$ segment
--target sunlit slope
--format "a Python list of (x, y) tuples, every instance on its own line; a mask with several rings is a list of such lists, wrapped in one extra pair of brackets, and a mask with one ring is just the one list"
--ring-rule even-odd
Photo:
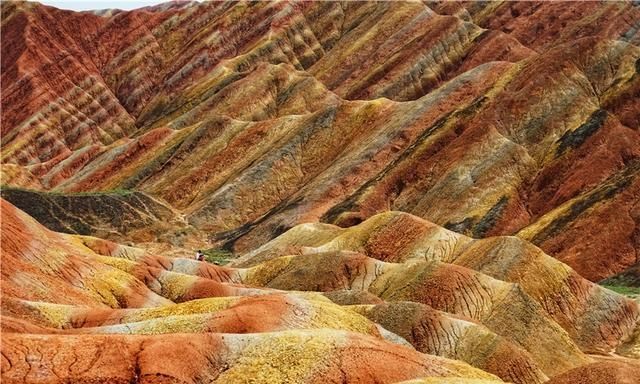
[[(78, 192), (130, 189), (143, 191), (179, 210), (195, 229), (212, 233), (211, 240), (238, 253), (253, 249), (297, 224), (318, 221), (350, 226), (386, 210), (405, 211), (472, 237), (518, 234), (566, 263), (593, 282), (622, 271), (636, 262), (638, 217), (636, 210), (640, 151), (638, 9), (631, 2), (579, 3), (300, 2), (217, 2), (168, 4), (136, 11), (80, 14), (26, 2), (3, 2), (2, 116), (3, 120), (2, 182), (33, 189)], [(161, 241), (181, 243), (168, 234)], [(161, 235), (136, 237), (145, 241)]]

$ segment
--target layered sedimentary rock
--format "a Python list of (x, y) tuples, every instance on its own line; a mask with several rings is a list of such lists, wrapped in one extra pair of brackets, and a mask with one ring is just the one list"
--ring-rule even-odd
[[(187, 259), (170, 259), (154, 257), (139, 249), (121, 246), (102, 240), (51, 232), (3, 200), (2, 279), (2, 313), (3, 341), (2, 379), (11, 382), (26, 382), (33, 378), (53, 382), (61, 380), (127, 382), (138, 380), (213, 380), (232, 383), (248, 380), (287, 382), (366, 382), (372, 379), (388, 383), (426, 376), (449, 376), (490, 379), (495, 376), (461, 362), (419, 353), (407, 342), (347, 307), (341, 307), (323, 296), (311, 293), (288, 293), (233, 284), (248, 271), (218, 267)], [(38, 351), (38, 358), (23, 358)], [(167, 354), (167, 347), (177, 352)]]
[[(618, 340), (630, 338), (638, 318), (638, 308), (634, 302), (623, 298), (584, 279), (570, 268), (546, 254), (536, 247), (516, 237), (492, 237), (477, 241), (407, 214), (392, 212), (375, 216), (356, 226), (347, 229), (325, 226), (301, 225), (233, 262), (237, 266), (250, 266), (256, 263), (295, 265), (296, 261), (279, 258), (281, 254), (298, 254), (307, 258), (303, 265), (315, 259), (330, 258), (335, 261), (326, 265), (319, 260), (317, 268), (331, 268), (334, 272), (320, 274), (333, 285), (347, 284), (347, 289), (362, 280), (362, 290), (379, 289), (395, 298), (408, 297), (413, 301), (428, 300), (424, 303), (444, 310), (458, 312), (481, 321), (483, 307), (491, 290), (495, 294), (501, 290), (499, 281), (518, 284), (512, 289), (505, 286), (511, 305), (523, 300), (521, 308), (531, 317), (537, 310), (537, 305), (528, 305), (529, 298), (539, 304), (543, 312), (561, 326), (584, 351), (603, 352), (620, 345)], [(323, 280), (305, 280), (304, 275), (294, 267), (288, 267), (289, 275), (311, 284), (320, 284)], [(348, 283), (335, 282), (338, 270), (347, 272), (355, 269), (354, 276), (343, 277)], [(341, 263), (372, 265), (368, 267), (340, 267)], [(392, 286), (403, 287), (404, 293), (384, 290)], [(451, 286), (469, 285), (471, 289), (446, 289)], [(367, 261), (357, 254), (344, 251), (361, 252), (371, 257)], [(402, 263), (403, 267), (387, 267), (388, 263)], [(384, 283), (377, 285), (371, 282), (380, 277)], [(432, 284), (423, 284), (422, 279), (437, 281)], [(277, 288), (280, 280), (269, 280)], [(375, 276), (355, 278), (363, 273)], [(490, 311), (494, 320), (498, 313)], [(462, 305), (457, 307), (456, 296)], [(596, 322), (601, 326), (593, 327)], [(433, 294), (427, 294), (431, 288)], [(609, 328), (606, 332), (602, 326)]]
[[(2, 181), (2, 381), (90, 382), (247, 382), (516, 383), (624, 381), (636, 375), (640, 346), (640, 310), (636, 302), (592, 283), (636, 285), (640, 238), (640, 8), (633, 2), (241, 2), (169, 3), (132, 11), (70, 12), (29, 2), (2, 2), (2, 147), (0, 154)], [(224, 266), (192, 260), (194, 248), (233, 253), (239, 258)]]
[[(124, 246), (99, 238), (52, 232), (3, 200), (2, 278), (2, 326), (7, 338), (3, 338), (3, 379), (16, 380), (30, 369), (53, 379), (55, 370), (67, 370), (65, 360), (52, 360), (46, 352), (26, 365), (17, 361), (20, 349), (48, 351), (55, 346), (79, 354), (98, 348), (106, 358), (111, 352), (107, 345), (117, 345), (126, 352), (114, 367), (83, 360), (88, 370), (62, 375), (77, 380), (108, 379), (158, 373), (172, 377), (208, 377), (225, 383), (250, 378), (276, 377), (293, 382), (313, 382), (324, 372), (331, 377), (333, 369), (344, 370), (349, 382), (366, 382), (372, 371), (383, 383), (428, 376), (454, 376), (483, 379), (496, 378), (515, 383), (538, 383), (593, 362), (586, 353), (603, 353), (613, 349), (632, 357), (637, 351), (638, 304), (590, 283), (529, 243), (535, 256), (522, 257), (522, 245), (491, 246), (482, 250), (487, 243), (511, 239), (517, 243), (525, 243), (517, 238), (473, 240), (407, 214), (393, 213), (376, 216), (349, 230), (327, 225), (300, 225), (238, 260), (234, 266), (219, 266), (188, 259), (154, 255), (139, 248)], [(168, 355), (162, 367), (143, 363), (138, 348), (187, 342), (210, 351), (225, 369), (204, 365), (200, 371), (183, 370), (178, 356)], [(302, 339), (318, 347), (307, 350), (308, 365), (290, 364)], [(340, 360), (371, 353), (368, 365), (341, 366)], [(511, 264), (513, 275), (498, 274), (504, 263)], [(402, 369), (387, 369), (389, 353)], [(534, 271), (545, 279), (536, 282), (525, 277)], [(261, 347), (283, 351), (263, 356)], [(244, 345), (237, 351), (232, 345)]]
[(3, 188), (0, 194), (3, 198), (30, 215), (48, 228), (59, 232), (83, 235), (90, 235), (112, 240), (141, 242), (148, 241), (158, 241), (157, 236), (167, 235), (166, 241), (178, 242), (181, 232), (194, 231), (171, 207), (141, 192), (125, 191), (118, 191), (102, 193), (70, 194), (47, 193), (11, 188)]
[(140, 307), (157, 303), (169, 303), (166, 299), (151, 292), (144, 284), (118, 269), (102, 264), (90, 262), (84, 255), (88, 249), (80, 238), (72, 238), (48, 230), (23, 212), (2, 200), (2, 259), (3, 263), (1, 284), (3, 296), (28, 300), (78, 305), (89, 304), (116, 307), (123, 306)]
[[(388, 209), (405, 211), (474, 237), (518, 234), (568, 264), (594, 282), (632, 266), (637, 257), (639, 122), (638, 31), (640, 12), (632, 3), (461, 3), (417, 2), (235, 3), (171, 4), (137, 11), (77, 14), (31, 3), (3, 3), (3, 65), (3, 173), (12, 185), (72, 192), (135, 189), (150, 193), (182, 211), (192, 225), (213, 234), (211, 239), (239, 252), (254, 248), (300, 222), (322, 221), (348, 226)], [(613, 231), (603, 231), (600, 223), (614, 221)]]
[[(243, 335), (205, 334), (195, 338), (179, 334), (171, 335), (122, 337), (111, 335), (74, 336), (6, 335), (3, 341), (15, 353), (8, 353), (3, 360), (11, 364), (3, 374), (8, 380), (22, 380), (27, 372), (27, 378), (34, 377), (55, 380), (57, 371), (76, 370), (75, 380), (102, 380), (117, 383), (127, 383), (132, 381), (151, 382), (156, 380), (189, 382), (203, 380), (228, 383), (246, 382), (247, 378), (261, 382), (298, 382), (321, 383), (356, 382), (365, 383), (374, 380), (391, 383), (418, 376), (462, 376), (488, 378), (493, 377), (460, 363), (418, 353), (409, 349), (358, 334), (327, 330), (291, 331), (273, 334), (251, 334)], [(20, 349), (52, 351), (28, 362), (18, 353)], [(65, 360), (55, 355), (67, 356), (80, 352), (75, 359)], [(178, 352), (174, 345), (183, 345)]]
[(464, 361), (484, 370), (491, 372), (509, 382), (545, 382), (546, 376), (537, 365), (534, 358), (523, 348), (514, 343), (467, 319), (435, 310), (429, 306), (413, 302), (391, 302), (377, 305), (368, 305), (355, 307), (356, 310), (372, 320), (409, 341), (419, 351)]

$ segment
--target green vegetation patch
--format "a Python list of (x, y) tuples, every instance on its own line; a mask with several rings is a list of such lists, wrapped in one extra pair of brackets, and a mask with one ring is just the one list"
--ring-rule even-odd
[(217, 248), (212, 248), (201, 251), (205, 254), (205, 261), (219, 265), (225, 265), (229, 263), (234, 257), (233, 253), (229, 251), (223, 249)]
[(631, 296), (640, 295), (640, 287), (634, 287), (615, 285), (601, 285), (604, 287), (617, 293), (627, 296)]

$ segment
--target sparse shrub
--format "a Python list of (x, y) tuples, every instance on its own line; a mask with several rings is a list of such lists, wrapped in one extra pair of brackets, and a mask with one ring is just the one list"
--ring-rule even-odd
[(211, 249), (203, 250), (203, 252), (205, 255), (205, 261), (212, 263), (219, 265), (225, 265), (229, 263), (234, 257), (233, 253), (229, 251), (217, 248), (209, 248)]

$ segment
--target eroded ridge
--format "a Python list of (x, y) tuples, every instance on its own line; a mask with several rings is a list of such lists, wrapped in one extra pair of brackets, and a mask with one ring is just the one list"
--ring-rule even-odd
[[(141, 190), (181, 211), (198, 237), (206, 236), (237, 252), (248, 252), (299, 223), (321, 221), (348, 227), (386, 210), (403, 210), (469, 236), (516, 235), (532, 242), (594, 282), (601, 280), (637, 264), (639, 161), (640, 155), (638, 77), (640, 9), (631, 2), (586, 3), (506, 2), (450, 4), (438, 2), (215, 2), (170, 4), (126, 12), (76, 13), (27, 2), (3, 3), (2, 182), (31, 189), (69, 192)], [(166, 228), (145, 238), (183, 244)], [(614, 231), (599, 230), (604, 222), (613, 223)]]
[[(320, 375), (336, 382), (366, 382), (371, 378), (385, 382), (431, 377), (458, 377), (501, 380), (517, 383), (543, 383), (549, 378), (579, 371), (594, 361), (590, 354), (613, 351), (633, 357), (639, 314), (637, 303), (592, 284), (534, 246), (516, 238), (470, 239), (408, 214), (393, 212), (376, 216), (350, 229), (315, 224), (298, 226), (225, 267), (185, 258), (167, 257), (93, 237), (52, 232), (3, 199), (2, 278), (3, 380), (22, 382), (36, 374), (50, 382), (65, 380), (148, 380), (159, 375), (169, 380), (237, 382), (251, 378), (289, 382), (315, 382)], [(162, 352), (162, 360), (152, 357), (177, 343), (189, 346), (178, 354)], [(514, 264), (513, 274), (500, 274), (497, 263)], [(557, 312), (557, 306), (573, 308), (573, 318)], [(185, 365), (183, 352), (202, 364)], [(537, 280), (522, 279), (529, 273), (539, 273)], [(394, 233), (395, 242), (389, 242), (388, 233)], [(619, 362), (621, 370), (634, 368)]]

